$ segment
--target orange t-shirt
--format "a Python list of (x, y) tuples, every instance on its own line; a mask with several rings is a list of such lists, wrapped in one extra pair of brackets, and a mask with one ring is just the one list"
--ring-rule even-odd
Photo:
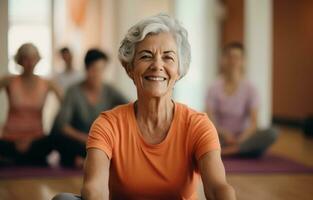
[(97, 148), (104, 151), (111, 160), (109, 183), (110, 199), (115, 200), (115, 199), (156, 200), (164, 199), (175, 200), (190, 200), (197, 199), (196, 187), (199, 177), (197, 170), (197, 161), (206, 153), (210, 151), (220, 149), (220, 145), (215, 127), (210, 121), (206, 114), (197, 112), (189, 108), (185, 105), (175, 102), (174, 116), (170, 128), (166, 137), (161, 143), (154, 145), (146, 143), (141, 134), (136, 120), (133, 103), (120, 106), (112, 110), (101, 113), (101, 114), (92, 125), (87, 143), (87, 149), (92, 148)]

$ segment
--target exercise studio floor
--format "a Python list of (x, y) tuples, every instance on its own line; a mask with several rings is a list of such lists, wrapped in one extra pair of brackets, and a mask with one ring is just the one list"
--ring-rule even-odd
[[(266, 174), (259, 173), (255, 174), (228, 174), (228, 180), (235, 189), (239, 200), (295, 200), (311, 200), (313, 196), (313, 173), (309, 174), (299, 173), (292, 173), (288, 174), (284, 173), (274, 173)], [(61, 191), (66, 192), (79, 193), (82, 180), (82, 177), (72, 177), (68, 178), (37, 178), (0, 180), (0, 200), (49, 200), (52, 196)], [(289, 129), (281, 129), (281, 133), (277, 143), (270, 149), (271, 153), (280, 155), (309, 166), (313, 166), (313, 140), (305, 139), (297, 130)], [(201, 187), (199, 190), (201, 200), (205, 199)]]

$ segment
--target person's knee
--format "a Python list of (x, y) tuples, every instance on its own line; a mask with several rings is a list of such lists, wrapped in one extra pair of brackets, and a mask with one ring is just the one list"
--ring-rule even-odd
[(54, 199), (51, 200), (80, 200), (82, 199), (78, 197), (73, 194), (69, 193), (61, 193), (59, 194), (52, 198)]
[(278, 132), (279, 133), (277, 129), (272, 127), (268, 129), (267, 132), (268, 133), (267, 136), (269, 139), (269, 140), (273, 142), (277, 140), (278, 136)]

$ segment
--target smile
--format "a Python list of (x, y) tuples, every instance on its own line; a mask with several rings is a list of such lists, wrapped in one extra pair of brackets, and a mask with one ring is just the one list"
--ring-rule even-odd
[(167, 79), (165, 77), (155, 76), (146, 76), (144, 77), (146, 80), (153, 81), (164, 81)]

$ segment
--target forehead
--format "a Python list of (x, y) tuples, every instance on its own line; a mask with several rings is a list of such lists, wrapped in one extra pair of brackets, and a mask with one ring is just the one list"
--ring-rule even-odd
[(147, 35), (144, 40), (143, 40), (136, 45), (136, 52), (138, 52), (144, 50), (149, 50), (153, 51), (158, 50), (171, 50), (176, 52), (177, 51), (177, 47), (176, 42), (172, 34), (168, 32), (161, 32), (163, 33), (153, 34)]

